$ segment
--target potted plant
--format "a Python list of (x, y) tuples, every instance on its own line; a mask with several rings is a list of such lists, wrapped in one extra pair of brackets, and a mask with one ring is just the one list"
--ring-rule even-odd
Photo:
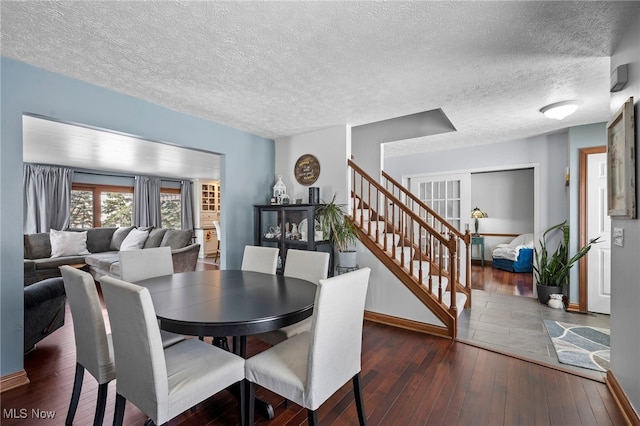
[[(540, 303), (547, 304), (551, 294), (563, 294), (563, 287), (569, 283), (569, 276), (571, 267), (580, 259), (587, 254), (593, 244), (597, 242), (600, 237), (592, 239), (584, 246), (580, 248), (576, 254), (569, 258), (568, 241), (569, 243), (569, 226), (565, 221), (561, 223), (553, 226), (545, 231), (542, 238), (539, 243), (539, 247), (534, 247), (534, 253), (535, 261), (533, 267), (537, 285), (537, 292)], [(551, 253), (548, 244), (548, 236), (557, 232), (562, 232), (562, 237), (557, 247)]]
[(330, 203), (323, 200), (317, 210), (318, 217), (321, 228), (331, 243), (338, 253), (338, 264), (342, 267), (356, 267), (356, 252), (353, 247), (358, 235), (356, 230), (352, 223), (345, 218), (346, 213), (343, 209), (344, 205), (335, 203), (336, 195), (335, 193)]

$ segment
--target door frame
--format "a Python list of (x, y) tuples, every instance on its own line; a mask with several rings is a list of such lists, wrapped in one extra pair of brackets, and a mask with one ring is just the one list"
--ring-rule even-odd
[[(588, 192), (587, 167), (588, 155), (606, 153), (606, 146), (593, 147), (583, 148), (579, 150), (579, 186), (578, 190), (579, 196), (578, 204), (579, 208), (578, 217), (578, 225), (579, 229), (578, 240), (579, 247), (585, 246), (588, 242), (587, 220), (588, 220), (587, 204)], [(588, 313), (588, 282), (587, 257), (585, 256), (578, 261), (578, 304), (570, 303), (567, 310), (576, 312), (584, 313)]]

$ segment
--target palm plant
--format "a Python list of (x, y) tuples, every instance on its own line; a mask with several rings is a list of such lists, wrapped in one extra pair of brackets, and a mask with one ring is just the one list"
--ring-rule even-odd
[[(584, 246), (580, 248), (576, 254), (569, 258), (568, 241), (569, 243), (569, 226), (566, 221), (553, 226), (545, 231), (542, 238), (539, 243), (540, 248), (534, 248), (535, 260), (533, 267), (537, 284), (547, 286), (557, 286), (561, 287), (568, 284), (570, 269), (577, 261), (587, 254), (591, 248), (592, 244), (597, 243), (600, 237), (592, 239)], [(548, 235), (557, 231), (562, 232), (562, 238), (557, 248), (551, 253), (547, 246), (547, 239)]]
[(317, 210), (319, 221), (322, 229), (326, 234), (328, 231), (328, 238), (336, 249), (340, 252), (347, 252), (357, 239), (357, 233), (352, 223), (345, 218), (345, 212), (343, 209), (344, 205), (335, 203), (336, 194), (334, 194), (332, 200), (328, 202), (323, 201)]

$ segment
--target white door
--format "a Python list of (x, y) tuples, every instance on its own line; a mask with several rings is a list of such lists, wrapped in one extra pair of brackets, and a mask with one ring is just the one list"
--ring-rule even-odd
[(606, 314), (610, 314), (610, 303), (611, 283), (610, 279), (611, 251), (611, 222), (607, 212), (606, 153), (588, 154), (587, 165), (587, 238), (591, 239), (600, 236), (600, 242), (594, 245), (587, 255), (588, 265), (587, 281), (588, 289), (588, 311)]

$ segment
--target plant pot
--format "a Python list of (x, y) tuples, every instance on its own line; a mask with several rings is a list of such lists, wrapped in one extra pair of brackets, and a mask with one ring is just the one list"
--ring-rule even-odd
[(357, 265), (357, 251), (347, 251), (343, 252), (338, 250), (338, 266), (346, 268), (355, 268)]
[(552, 294), (563, 294), (563, 286), (550, 286), (537, 284), (537, 291), (539, 302), (542, 304), (547, 304), (550, 298), (549, 296)]

